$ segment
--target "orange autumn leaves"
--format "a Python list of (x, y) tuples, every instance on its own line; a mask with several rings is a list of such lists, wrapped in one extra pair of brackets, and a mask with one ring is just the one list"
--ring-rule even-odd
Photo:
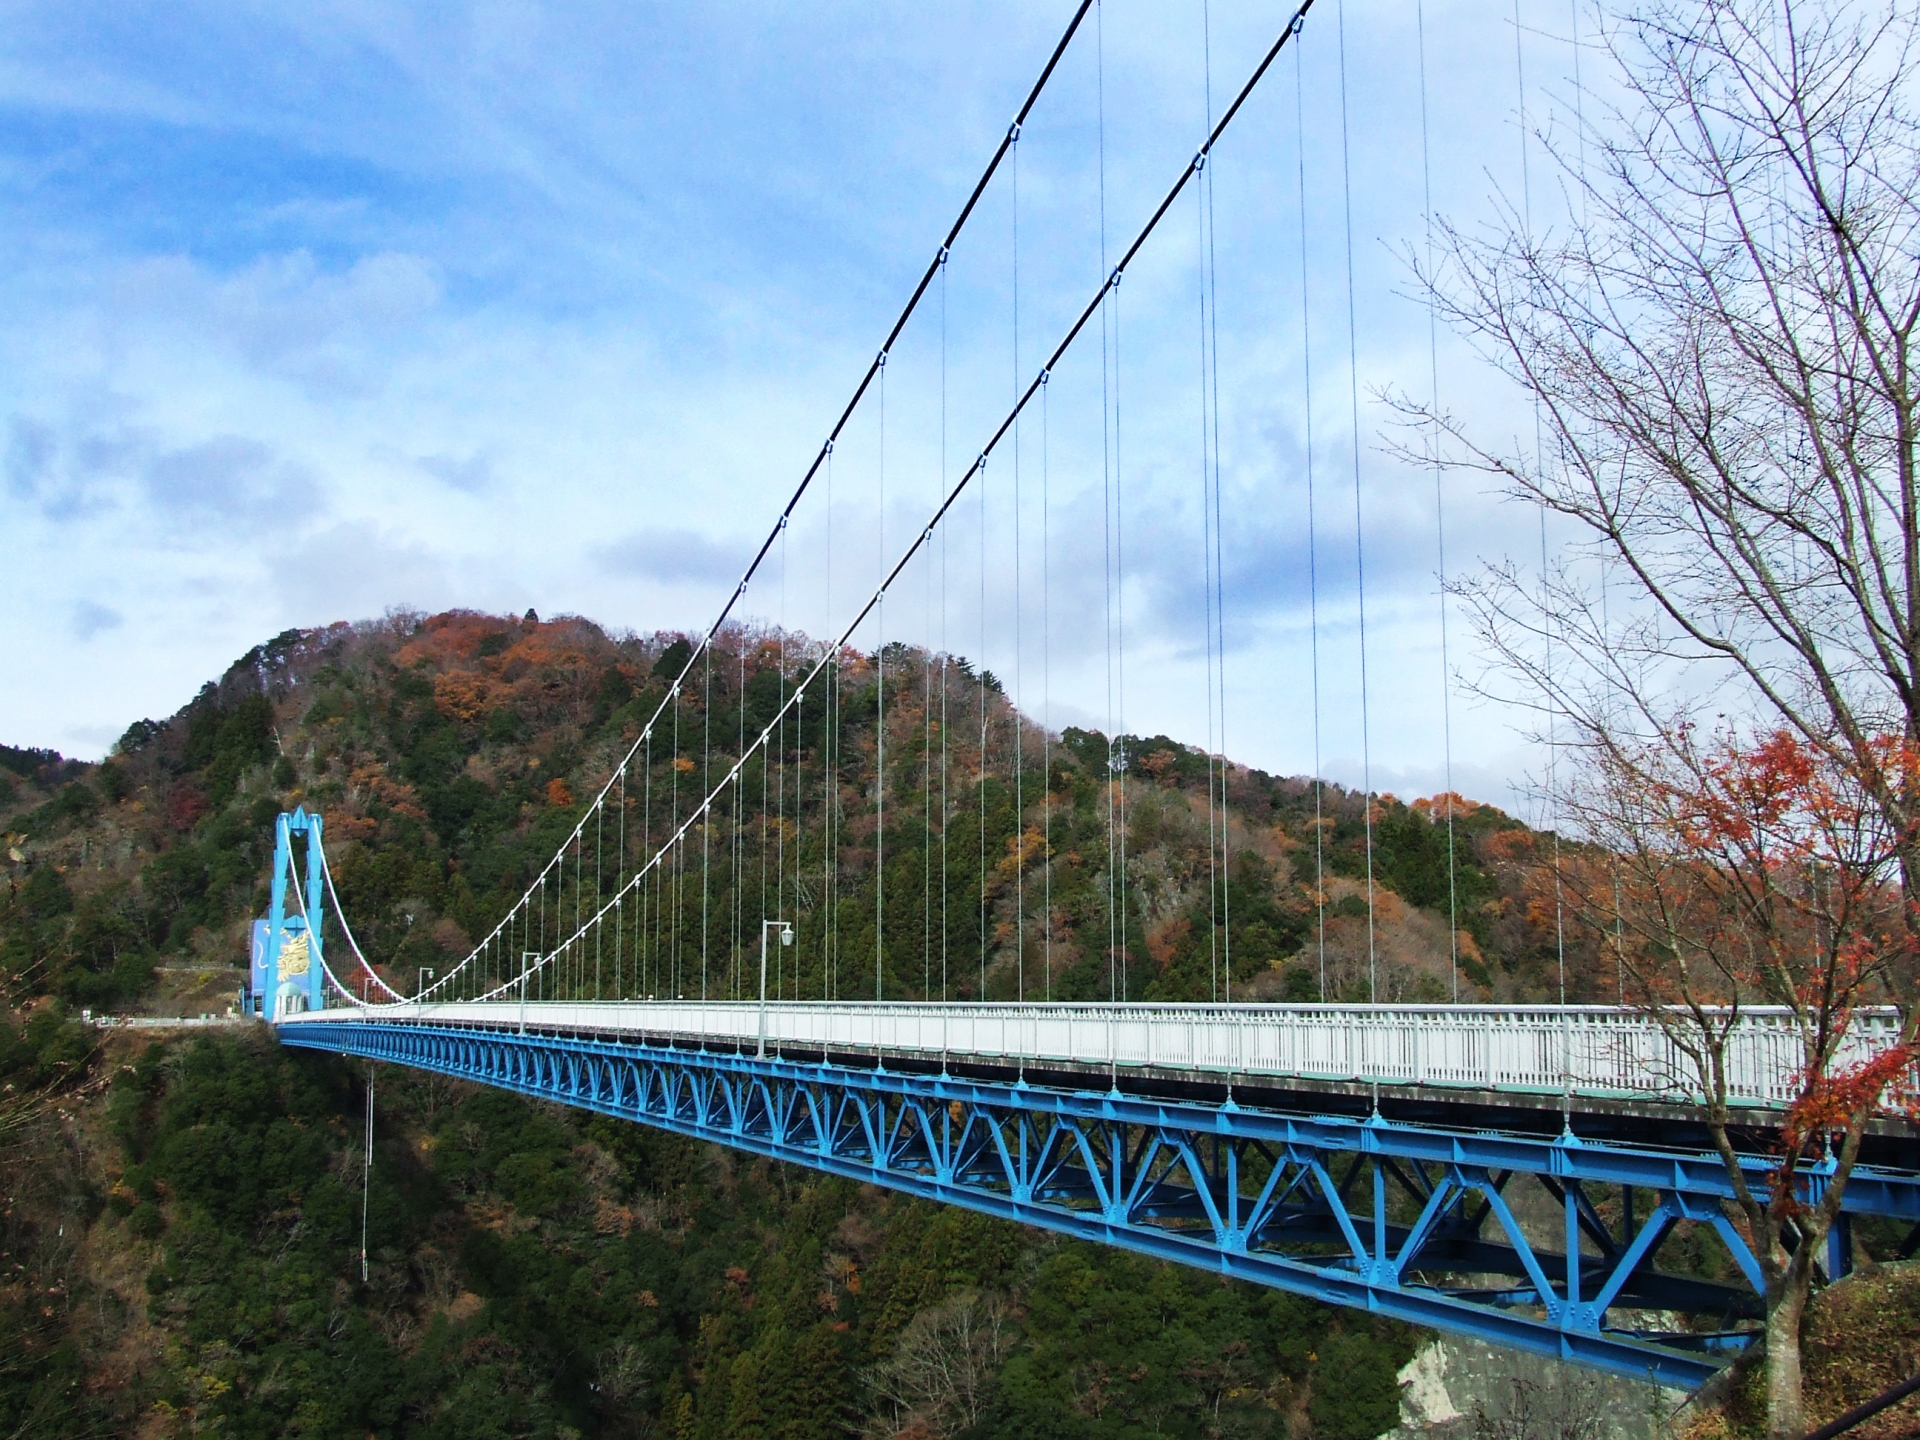
[(1873, 737), (1858, 754), (1838, 757), (1782, 730), (1749, 747), (1727, 737), (1698, 759), (1692, 783), (1661, 782), (1656, 789), (1669, 806), (1676, 838), (1690, 849), (1785, 864), (1814, 862), (1839, 866), (1849, 873), (1866, 874), (1880, 870), (1914, 835), (1890, 828), (1884, 820), (1886, 796), (1912, 793), (1920, 772), (1920, 752), (1897, 737)]
[(1876, 737), (1852, 747), (1818, 745), (1782, 730), (1747, 741), (1728, 731), (1705, 741), (1683, 727), (1657, 748), (1610, 757), (1602, 781), (1580, 801), (1588, 827), (1604, 844), (1569, 858), (1558, 877), (1564, 896), (1614, 948), (1639, 1000), (1652, 1006), (1781, 1005), (1791, 1007), (1804, 1052), (1802, 1091), (1786, 1127), (1793, 1145), (1834, 1126), (1839, 1117), (1885, 1108), (1913, 1109), (1914, 1046), (1897, 1046), (1867, 1063), (1843, 1064), (1836, 1058), (1857, 1006), (1888, 1002), (1911, 986), (1916, 952), (1914, 919), (1901, 872), (1916, 855), (1916, 827), (1900, 818), (1920, 770), (1914, 747), (1897, 737)]
[(435, 707), (444, 715), (460, 723), (475, 723), (492, 705), (493, 683), (487, 675), (468, 671), (450, 671), (434, 677), (433, 688)]
[[(595, 655), (605, 647), (599, 632), (586, 622), (564, 617), (550, 622), (506, 620), (470, 612), (451, 612), (430, 617), (394, 657), (401, 668), (427, 666), (437, 671), (432, 680), (434, 705), (441, 714), (461, 725), (477, 724), (491, 711), (508, 708), (530, 717), (553, 714), (569, 705), (579, 705), (591, 695), (600, 675)], [(639, 673), (630, 663), (616, 665), (631, 683)]]
[(390, 778), (383, 764), (373, 763), (357, 767), (350, 772), (350, 793), (366, 801), (382, 804), (395, 813), (423, 821), (428, 817), (413, 786)]

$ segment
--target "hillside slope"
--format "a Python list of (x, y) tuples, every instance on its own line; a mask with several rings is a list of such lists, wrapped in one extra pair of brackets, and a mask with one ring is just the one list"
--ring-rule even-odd
[[(240, 981), (246, 922), (264, 908), (273, 815), (298, 802), (324, 811), (343, 898), (366, 950), (395, 985), (463, 955), (544, 864), (666, 692), (688, 651), (683, 636), (611, 637), (585, 621), (451, 614), (285, 634), (250, 653), (169, 720), (136, 722), (103, 765), (0, 751), (6, 881), (0, 893), (0, 970), (14, 1018), (0, 1039), (0, 1158), (8, 1183), (0, 1295), (0, 1434), (918, 1436), (1377, 1435), (1394, 1422), (1396, 1371), (1415, 1341), (1404, 1328), (468, 1087), (382, 1070), (366, 1284), (358, 1266), (364, 1066), (281, 1051), (255, 1028), (157, 1041), (79, 1024), (79, 1009), (218, 1015)], [(906, 902), (945, 876), (950, 992), (1104, 997), (1108, 987), (1107, 818), (1119, 795), (1104, 736), (1043, 737), (967, 666), (896, 648), (886, 656), (887, 993), (938, 993), (924, 913)], [(1364, 996), (1366, 817), (1355, 795), (1234, 767), (1226, 784), (1235, 997), (1315, 998), (1324, 966), (1330, 996)], [(872, 983), (878, 691), (874, 656), (840, 656), (838, 721), (797, 721), (783, 763), (810, 788), (787, 813), (777, 900), (803, 931), (778, 986), (804, 996)], [(1125, 992), (1134, 998), (1208, 999), (1220, 984), (1224, 945), (1209, 904), (1206, 760), (1164, 737), (1127, 738)], [(1556, 950), (1532, 866), (1539, 838), (1492, 809), (1454, 805), (1466, 990), (1520, 999), (1542, 996)], [(1444, 998), (1450, 988), (1446, 835), (1433, 808), (1375, 799), (1375, 945), (1393, 998)], [(678, 716), (682, 735), (739, 734), (778, 708), (804, 640), (737, 632)], [(675, 952), (722, 994), (737, 985), (763, 897), (752, 825), (742, 825), (740, 862), (710, 869), (703, 929), (683, 906)], [(946, 866), (930, 801), (941, 704), (946, 715)], [(652, 754), (655, 783), (687, 782), (702, 751)]]
[[(169, 721), (136, 721), (104, 765), (86, 768), (45, 755), (0, 787), (10, 887), (0, 971), (30, 990), (102, 1007), (135, 1000), (154, 962), (237, 958), (246, 918), (263, 910), (273, 814), (298, 802), (325, 812), (344, 904), (366, 949), (396, 980), (465, 952), (536, 875), (665, 696), (689, 649), (681, 636), (611, 638), (589, 623), (449, 614), (286, 634), (251, 652)], [(1319, 998), (1346, 999), (1366, 998), (1368, 828), (1361, 799), (1339, 788), (1228, 766), (1224, 817), (1209, 813), (1206, 758), (1166, 737), (1119, 737), (1126, 785), (1109, 773), (1106, 736), (1070, 729), (1049, 741), (968, 664), (892, 646), (886, 666), (886, 993), (940, 993), (930, 951), (941, 942), (952, 996), (1015, 994), (1106, 999), (1111, 951), (1120, 951), (1123, 994), (1136, 999), (1203, 1000), (1221, 994), (1228, 946), (1214, 916), (1230, 913), (1234, 985), (1241, 998)], [(878, 693), (872, 656), (841, 658), (834, 719), (804, 705), (774, 763), (748, 766), (745, 793), (790, 785), (779, 828), (747, 813), (732, 832), (717, 820), (700, 883), (703, 929), (682, 913), (678, 954), (695, 944), (719, 993), (764, 910), (799, 918), (794, 994), (871, 993), (851, 978), (873, 953)], [(1487, 806), (1452, 801), (1462, 998), (1539, 999), (1549, 995), (1558, 943), (1551, 908), (1540, 903), (1538, 836)], [(1374, 940), (1381, 1000), (1439, 1000), (1451, 993), (1447, 801), (1405, 805), (1387, 795), (1373, 800)], [(657, 793), (653, 827), (686, 809), (696, 788), (778, 709), (802, 668), (805, 639), (736, 631), (663, 724), (648, 767), (629, 767), (630, 810), (645, 778)], [(1111, 933), (1109, 812), (1119, 804), (1126, 861), (1123, 943)], [(1588, 950), (1570, 936), (1569, 979), (1574, 996), (1603, 990)], [(1230, 875), (1215, 888), (1208, 836), (1224, 828)], [(920, 898), (938, 888), (943, 940), (933, 934)]]

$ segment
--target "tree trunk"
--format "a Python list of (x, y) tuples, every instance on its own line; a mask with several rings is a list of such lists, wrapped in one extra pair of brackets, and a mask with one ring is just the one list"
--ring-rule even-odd
[(1788, 1265), (1775, 1303), (1769, 1309), (1766, 1322), (1765, 1359), (1769, 1440), (1801, 1440), (1806, 1432), (1802, 1383), (1801, 1330), (1810, 1287), (1811, 1271), (1796, 1259)]

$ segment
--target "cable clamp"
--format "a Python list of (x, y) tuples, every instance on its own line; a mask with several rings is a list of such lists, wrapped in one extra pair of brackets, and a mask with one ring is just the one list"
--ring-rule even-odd
[(1196, 173), (1204, 170), (1208, 156), (1207, 155), (1207, 150), (1203, 149), (1196, 153), (1192, 168)]
[(884, 350), (879, 353), (876, 362), (877, 367), (881, 369), (885, 368), (888, 357), (888, 351)]
[(1117, 288), (1121, 282), (1124, 272), (1123, 267), (1117, 265), (1114, 269), (1109, 280), (1109, 288)]
[(1039, 377), (1039, 384), (1044, 387), (1050, 383), (1050, 368), (1042, 371)]
[(942, 244), (935, 260), (937, 265), (944, 268), (949, 258), (950, 252), (950, 247)]
[(1022, 129), (1020, 121), (1016, 119), (1011, 125), (1008, 134), (1008, 141), (1017, 143)]
[(1289, 32), (1297, 37), (1304, 29), (1305, 11), (1303, 9), (1296, 13), (1289, 27)]
[(830, 438), (825, 442), (824, 455), (829, 456), (833, 453), (834, 447), (834, 440)]

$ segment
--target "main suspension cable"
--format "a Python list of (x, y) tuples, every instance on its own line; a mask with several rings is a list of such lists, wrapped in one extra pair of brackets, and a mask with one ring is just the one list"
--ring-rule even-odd
[[(1303, 0), (1191, 159), (1184, 168), (1093, 295), (991, 433), (975, 461), (953, 485), (932, 517), (921, 527), (880, 583), (796, 688), (796, 698), (832, 667), (836, 672), (838, 656), (880, 604), (903, 570), (929, 541), (971, 482), (983, 473), (988, 460), (1063, 357), (1118, 286), (1126, 270), (1212, 152), (1288, 41), (1298, 34), (1314, 0)], [(721, 792), (733, 782), (748, 757), (742, 756), (714, 790), (682, 822), (676, 811), (674, 831), (622, 888), (632, 888), (657, 869), (696, 823), (702, 822)], [(771, 720), (752, 744), (755, 751), (765, 746), (775, 731)], [(612, 905), (608, 901), (585, 924), (598, 924)], [(537, 969), (543, 967), (555, 952), (538, 957)], [(781, 708), (782, 717), (795, 702), (791, 697)], [(983, 779), (985, 754), (982, 746)]]
[[(667, 694), (624, 759), (629, 761), (678, 694), (729, 619), (827, 459), (835, 440), (841, 435), (877, 377), (885, 358), (911, 319), (948, 254), (963, 231), (1011, 146), (1011, 137), (1028, 118), (1095, 0), (1081, 0), (1017, 113), (1012, 126), (984, 168), (942, 242), (891, 327), (882, 346), (857, 385), (825, 440), (718, 614), (690, 652)], [(574, 834), (563, 841), (550, 865), (490, 933), (460, 963), (422, 992), (423, 996), (449, 987), (496, 937), (509, 931), (518, 907), (533, 903), (535, 887), (543, 887), (548, 873), (584, 831), (587, 816), (583, 812)], [(612, 775), (592, 800), (592, 810), (604, 805), (615, 784)]]

